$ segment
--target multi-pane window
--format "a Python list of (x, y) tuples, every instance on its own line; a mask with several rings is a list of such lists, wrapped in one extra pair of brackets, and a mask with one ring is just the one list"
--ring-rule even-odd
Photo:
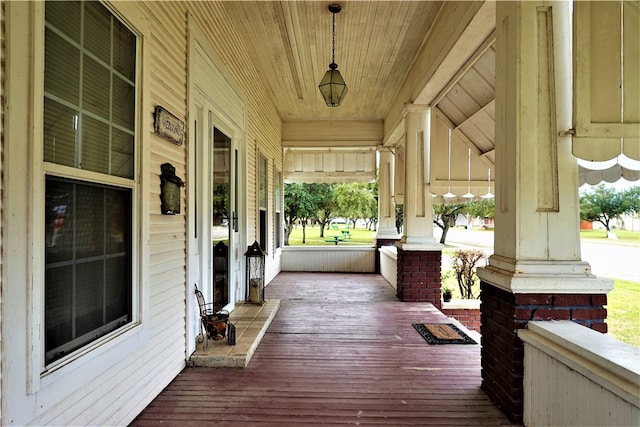
[(260, 154), (259, 161), (259, 242), (264, 252), (267, 253), (267, 205), (268, 183), (268, 159)]
[(104, 6), (98, 2), (46, 1), (45, 6), (45, 46), (43, 152), (45, 183), (45, 360), (49, 364), (132, 321), (132, 229), (135, 165), (136, 36)]

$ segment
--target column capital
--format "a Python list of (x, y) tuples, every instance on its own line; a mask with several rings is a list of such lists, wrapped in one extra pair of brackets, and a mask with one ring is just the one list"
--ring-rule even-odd
[(404, 108), (402, 114), (403, 119), (408, 113), (422, 113), (428, 111), (431, 107), (430, 105), (422, 104), (418, 104), (408, 103), (404, 105)]

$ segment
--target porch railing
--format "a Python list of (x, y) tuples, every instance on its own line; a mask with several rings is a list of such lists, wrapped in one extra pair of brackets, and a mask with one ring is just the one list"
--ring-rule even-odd
[(625, 426), (640, 425), (640, 349), (620, 342), (611, 337), (569, 321), (530, 321), (526, 329), (520, 330), (518, 335), (524, 341), (524, 424), (529, 426), (550, 425), (578, 426), (587, 425)]
[(333, 245), (329, 246), (286, 246), (282, 248), (281, 265), (281, 271), (334, 272), (338, 272), (371, 273), (375, 272), (375, 259), (376, 251), (375, 247), (361, 246), (346, 246)]

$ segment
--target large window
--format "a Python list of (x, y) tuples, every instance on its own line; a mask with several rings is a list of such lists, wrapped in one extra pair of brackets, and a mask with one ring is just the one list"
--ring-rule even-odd
[(132, 236), (135, 165), (136, 36), (100, 2), (68, 2), (46, 1), (45, 6), (45, 46), (43, 152), (45, 180), (45, 362), (50, 363), (63, 357), (132, 321)]

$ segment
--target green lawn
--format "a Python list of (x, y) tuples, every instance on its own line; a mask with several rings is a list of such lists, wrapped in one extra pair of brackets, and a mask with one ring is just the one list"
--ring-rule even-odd
[(607, 315), (608, 333), (612, 336), (621, 341), (635, 346), (640, 348), (640, 283), (620, 280), (614, 280), (614, 288), (608, 295)]
[[(340, 225), (337, 230), (332, 228), (324, 230), (324, 238), (320, 238), (320, 226), (307, 226), (305, 236), (306, 245), (335, 245), (335, 243), (325, 241), (325, 239), (335, 236), (344, 237), (342, 231), (348, 231), (351, 235), (343, 241), (339, 242), (337, 246), (354, 245), (373, 245), (373, 239), (375, 231), (362, 228), (351, 228), (345, 225)], [(302, 227), (298, 225), (291, 233), (289, 240), (289, 245), (293, 246), (302, 245)]]
[[(583, 239), (588, 239), (599, 240), (599, 243), (616, 243), (616, 240), (612, 239), (607, 239), (606, 230), (580, 230), (580, 237)], [(640, 231), (613, 230), (616, 234), (618, 238), (618, 242), (629, 243), (640, 245)]]

